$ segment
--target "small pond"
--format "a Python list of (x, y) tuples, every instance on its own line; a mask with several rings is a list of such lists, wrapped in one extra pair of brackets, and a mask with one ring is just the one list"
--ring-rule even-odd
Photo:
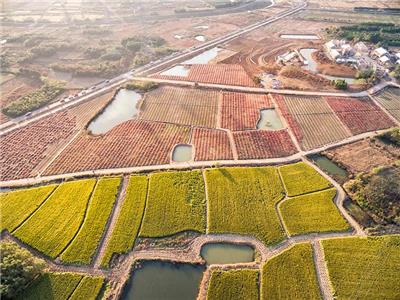
[(254, 262), (254, 250), (252, 246), (246, 245), (242, 245), (227, 243), (210, 243), (204, 245), (201, 250), (201, 255), (208, 264), (228, 264), (239, 263)]
[(207, 25), (200, 25), (193, 28), (197, 29), (207, 29), (210, 27)]
[(204, 269), (202, 266), (197, 266), (189, 264), (175, 264), (167, 262), (155, 261), (142, 262), (143, 268), (135, 270), (127, 284), (120, 299), (125, 300), (195, 300), (197, 297)]
[(211, 49), (206, 51), (188, 60), (183, 62), (182, 64), (205, 64), (209, 63), (212, 59), (216, 58), (220, 50), (222, 49), (218, 48), (213, 48)]
[(185, 66), (178, 65), (160, 73), (160, 75), (172, 76), (176, 76), (187, 77), (189, 73), (189, 68)]
[(312, 40), (317, 40), (321, 39), (316, 35), (314, 34), (284, 34), (280, 35), (280, 38), (285, 39), (295, 39)]
[(278, 130), (284, 128), (280, 118), (275, 109), (264, 109), (260, 110), (260, 118), (257, 124), (257, 129), (276, 130)]
[(205, 42), (206, 40), (205, 36), (201, 35), (199, 35), (195, 36), (195, 38), (196, 40), (201, 42)]
[(317, 166), (325, 172), (332, 176), (335, 180), (341, 182), (339, 183), (343, 183), (348, 180), (349, 173), (334, 162), (325, 156), (318, 154), (314, 154), (316, 155), (311, 155), (310, 158)]
[(306, 49), (302, 49), (299, 51), (300, 53), (308, 63), (308, 64), (303, 66), (303, 68), (319, 75), (326, 78), (327, 79), (332, 80), (339, 79), (344, 80), (349, 84), (353, 84), (356, 80), (355, 78), (341, 77), (327, 75), (321, 74), (317, 71), (317, 63), (312, 57), (312, 53), (316, 52), (318, 50), (310, 48), (304, 48)]
[(138, 111), (137, 105), (139, 100), (141, 99), (141, 95), (134, 91), (125, 89), (121, 89), (117, 94), (113, 100), (107, 106), (94, 120), (89, 123), (88, 130), (93, 134), (104, 134), (115, 126), (135, 117)]
[(172, 155), (172, 160), (175, 162), (186, 162), (192, 160), (192, 146), (190, 145), (186, 145), (182, 144), (174, 147)]

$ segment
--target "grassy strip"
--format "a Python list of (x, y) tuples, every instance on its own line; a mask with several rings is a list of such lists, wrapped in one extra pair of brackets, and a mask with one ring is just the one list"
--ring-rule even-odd
[(92, 179), (62, 183), (40, 209), (33, 214), (26, 222), (13, 233), (19, 239), (49, 256), (54, 258), (58, 256), (60, 253), (68, 244), (75, 235), (83, 221), (88, 201), (96, 181)]
[(335, 292), (335, 299), (399, 299), (400, 291), (400, 235), (393, 235), (380, 237), (331, 239), (322, 241), (329, 273)]
[(121, 178), (101, 178), (98, 182), (93, 193), (85, 220), (79, 232), (75, 238), (65, 251), (60, 256), (62, 261), (70, 263), (90, 264), (95, 253), (104, 230), (109, 216), (115, 202), (121, 180)]
[(101, 267), (108, 267), (113, 254), (116, 253), (126, 253), (130, 251), (139, 232), (146, 201), (147, 187), (147, 176), (131, 176), (129, 182), (124, 201), (122, 205), (121, 210), (114, 228), (104, 256), (101, 263)]
[(278, 255), (265, 263), (262, 269), (261, 286), (261, 299), (285, 299), (289, 300), (294, 299), (306, 299), (310, 300), (315, 299), (321, 299), (316, 273), (313, 260), (313, 255), (311, 246), (308, 242), (303, 244), (298, 244)]
[(140, 234), (141, 237), (161, 237), (188, 230), (192, 230), (200, 232), (205, 232), (206, 224), (206, 214), (204, 181), (200, 170), (186, 172), (168, 172), (158, 173), (150, 175), (149, 191), (145, 213), (142, 228)]
[(55, 189), (57, 185), (51, 185), (47, 186), (18, 190), (0, 194), (0, 198), (1, 226), (1, 231), (7, 229), (10, 233), (14, 230), (27, 218), (43, 203), (50, 194)]
[(210, 281), (207, 292), (207, 300), (231, 299), (242, 300), (259, 300), (259, 289), (258, 284), (259, 270), (240, 269), (242, 270), (231, 270), (227, 271), (219, 270), (212, 271)]
[(96, 300), (99, 293), (102, 287), (104, 280), (102, 277), (93, 277), (85, 276), (81, 281), (69, 299), (70, 300)]
[(17, 299), (30, 300), (66, 300), (73, 292), (81, 280), (82, 276), (78, 274), (68, 273), (46, 273), (33, 282), (23, 293), (17, 297)]
[(320, 175), (315, 169), (303, 162), (292, 164), (282, 166), (279, 168), (288, 196), (292, 197), (316, 191), (322, 190), (328, 188), (332, 186), (329, 181)]
[(280, 206), (281, 214), (287, 229), (290, 235), (295, 235), (307, 233), (320, 232), (345, 231), (351, 228), (339, 212), (333, 201), (336, 194), (336, 189), (330, 189), (325, 191), (299, 196), (285, 200)]
[(209, 169), (205, 172), (209, 202), (208, 205), (208, 227), (210, 233), (234, 233), (254, 236), (267, 244), (272, 244), (281, 241), (284, 237), (284, 233), (275, 210), (275, 204), (285, 196), (276, 167), (262, 167), (260, 168), (229, 168)]

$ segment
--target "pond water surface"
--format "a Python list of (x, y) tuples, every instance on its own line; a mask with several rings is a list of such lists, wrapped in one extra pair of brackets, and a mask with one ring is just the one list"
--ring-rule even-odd
[(320, 39), (317, 35), (313, 34), (284, 34), (280, 35), (280, 38), (285, 39), (296, 39), (313, 40), (318, 40)]
[(137, 105), (139, 100), (141, 99), (141, 95), (134, 91), (125, 89), (121, 89), (114, 98), (107, 106), (94, 120), (89, 123), (88, 130), (93, 134), (103, 134), (105, 133), (117, 125), (122, 123), (136, 116), (138, 111)]
[(192, 160), (192, 146), (190, 145), (186, 145), (182, 144), (174, 147), (172, 155), (172, 160), (175, 162), (186, 162)]
[(216, 58), (220, 50), (222, 49), (218, 48), (212, 48), (212, 49), (205, 51), (202, 53), (188, 60), (183, 62), (182, 64), (205, 64), (209, 63), (212, 59)]
[(178, 65), (160, 73), (160, 75), (175, 76), (187, 77), (189, 73), (189, 68), (185, 66)]
[(340, 183), (344, 183), (348, 179), (349, 173), (334, 162), (325, 156), (318, 154), (314, 154), (316, 155), (311, 155), (310, 158), (318, 167), (330, 175), (336, 180), (340, 182)]
[(239, 263), (254, 262), (254, 250), (252, 246), (246, 245), (242, 245), (227, 243), (210, 243), (204, 245), (201, 250), (201, 255), (208, 264), (228, 264)]
[(275, 109), (263, 109), (261, 110), (260, 111), (260, 119), (257, 124), (257, 129), (276, 130), (284, 128), (280, 118)]
[(199, 35), (195, 36), (195, 38), (196, 40), (201, 42), (205, 42), (206, 39), (205, 36), (201, 35)]
[(203, 275), (204, 267), (187, 264), (176, 264), (158, 261), (149, 261), (143, 263), (143, 268), (135, 270), (127, 284), (123, 292), (121, 299), (124, 300), (196, 300), (199, 289), (199, 285)]

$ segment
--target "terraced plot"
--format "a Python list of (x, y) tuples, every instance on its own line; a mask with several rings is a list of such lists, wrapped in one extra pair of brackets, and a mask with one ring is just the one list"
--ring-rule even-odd
[(368, 98), (356, 98), (334, 97), (326, 97), (325, 99), (341, 120), (349, 129), (351, 133), (355, 135), (366, 132), (389, 128), (395, 126), (395, 123), (376, 105)]
[(199, 126), (215, 128), (217, 118), (219, 93), (215, 91), (211, 91), (196, 89), (168, 87), (163, 87), (146, 94), (141, 107), (142, 112), (140, 118), (145, 120), (165, 122), (177, 124)]
[(314, 168), (303, 162), (298, 163), (286, 165), (279, 167), (279, 169), (286, 191), (288, 196), (292, 197), (326, 189), (332, 186), (330, 182), (319, 174)]
[(227, 270), (229, 271), (216, 270), (212, 271), (207, 291), (207, 300), (233, 299), (240, 300), (259, 300), (259, 290), (258, 283), (259, 271), (257, 270), (241, 269), (239, 270)]
[(208, 231), (211, 233), (234, 233), (254, 236), (269, 245), (279, 242), (285, 237), (279, 219), (275, 210), (275, 204), (284, 197), (284, 191), (280, 181), (277, 169), (273, 167), (261, 167), (259, 168), (230, 168), (208, 169), (205, 172), (208, 197)]
[(39, 207), (40, 207), (57, 186), (58, 185), (49, 185), (35, 188), (18, 190), (0, 194), (0, 201), (1, 207), (0, 211), (1, 215), (1, 231), (6, 229), (10, 232), (14, 231), (21, 223), (25, 220)]
[(125, 198), (122, 205), (121, 210), (109, 241), (104, 255), (101, 262), (101, 266), (107, 268), (114, 253), (122, 254), (129, 252), (132, 248), (139, 232), (142, 221), (143, 214), (146, 203), (146, 198), (148, 186), (148, 180), (146, 176), (131, 176), (129, 182), (126, 192)]
[(115, 202), (121, 180), (121, 178), (103, 178), (98, 181), (89, 204), (85, 219), (79, 231), (76, 236), (70, 244), (60, 256), (61, 260), (69, 263), (90, 264), (103, 234), (106, 224)]
[(396, 120), (400, 121), (400, 89), (398, 88), (387, 88), (382, 92), (375, 96), (372, 97), (381, 104)]
[(261, 282), (261, 299), (311, 299), (316, 300), (321, 298), (316, 274), (313, 259), (313, 255), (311, 245), (307, 243), (303, 244), (298, 244), (278, 255), (265, 263), (262, 269)]
[(308, 150), (319, 147), (342, 140), (350, 136), (350, 134), (345, 127), (331, 109), (324, 99), (320, 97), (302, 96), (284, 96), (284, 97), (273, 95), (289, 125), (292, 129), (296, 137), (304, 150)]
[(336, 299), (383, 299), (392, 300), (399, 299), (400, 291), (400, 235), (392, 235), (392, 236), (357, 238), (358, 237), (327, 240), (322, 241), (324, 251), (328, 269), (332, 284), (335, 291)]
[(270, 102), (267, 95), (240, 93), (229, 92), (225, 92), (222, 94), (221, 113), (221, 122), (220, 127), (232, 130), (233, 131), (240, 131), (244, 130), (255, 129), (260, 116), (260, 110), (263, 109), (272, 108), (273, 106)]
[(19, 239), (50, 257), (55, 258), (60, 254), (74, 237), (83, 222), (90, 197), (96, 181), (93, 179), (82, 180), (62, 183), (39, 209), (13, 233)]
[(274, 131), (256, 130), (244, 131), (233, 132), (233, 136), (237, 150), (239, 159), (261, 159), (281, 157), (289, 156), (296, 153), (297, 151), (287, 131), (285, 130)]
[(233, 156), (229, 139), (227, 132), (222, 130), (207, 129), (203, 128), (194, 128), (193, 131), (192, 142), (194, 146), (195, 154), (195, 161), (223, 160), (229, 160), (233, 159)]
[(129, 167), (165, 164), (169, 163), (172, 150), (175, 144), (189, 143), (190, 128), (182, 126), (138, 120), (130, 120), (115, 127), (103, 136), (95, 137), (84, 134), (82, 134), (71, 143), (44, 172), (46, 175), (67, 173), (100, 169)]
[(162, 237), (189, 230), (201, 232), (205, 232), (206, 224), (206, 204), (204, 183), (201, 171), (196, 171), (184, 172), (167, 172), (151, 174), (150, 176), (149, 189), (145, 212), (140, 234), (141, 237)]
[(299, 196), (294, 198), (290, 198), (286, 200), (280, 205), (280, 209), (283, 220), (290, 235), (296, 235), (308, 233), (323, 232), (345, 231), (351, 228), (339, 212), (333, 201), (336, 194), (336, 189), (330, 189), (325, 191)]

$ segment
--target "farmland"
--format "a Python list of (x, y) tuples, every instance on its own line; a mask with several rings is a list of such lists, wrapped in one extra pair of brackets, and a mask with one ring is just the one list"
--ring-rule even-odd
[(303, 149), (307, 150), (322, 146), (331, 143), (339, 141), (350, 136), (350, 134), (345, 127), (331, 109), (324, 99), (319, 97), (291, 96), (287, 96), (283, 97), (279, 96), (273, 96), (281, 110), (285, 118), (289, 119), (288, 122)]
[(206, 224), (206, 204), (204, 184), (201, 171), (192, 171), (188, 172), (170, 172), (154, 174), (150, 175), (149, 189), (142, 227), (140, 233), (140, 237), (162, 237), (189, 230), (201, 232), (205, 232)]
[(62, 183), (40, 208), (25, 222), (13, 232), (16, 237), (47, 255), (54, 258), (60, 254), (73, 238), (80, 227), (84, 219), (88, 203), (90, 197), (96, 181), (92, 179)]
[[(210, 233), (234, 233), (254, 236), (268, 245), (276, 243), (280, 241), (284, 238), (284, 233), (275, 210), (275, 204), (283, 198), (284, 193), (283, 188), (280, 182), (278, 173), (276, 168), (272, 167), (262, 167), (258, 168), (231, 168), (209, 169), (205, 171), (207, 191), (208, 191), (208, 229)], [(254, 187), (251, 189), (247, 188), (250, 186)]]
[(280, 209), (283, 220), (290, 235), (296, 235), (317, 232), (343, 231), (351, 229), (350, 227), (340, 214), (333, 201), (337, 191), (333, 189), (328, 190), (296, 197), (287, 199), (280, 205)]
[(309, 193), (325, 189), (331, 187), (330, 182), (320, 175), (315, 169), (308, 165), (302, 162), (281, 166), (279, 169), (288, 196), (292, 197)]
[(198, 161), (219, 160), (226, 160), (233, 159), (233, 156), (231, 146), (227, 132), (222, 130), (207, 129), (201, 128), (194, 128), (193, 131), (192, 142), (194, 146), (195, 152), (194, 160)]
[(104, 279), (100, 277), (93, 277), (85, 276), (87, 277), (83, 277), (79, 284), (71, 295), (70, 299), (73, 300), (96, 300), (99, 293), (103, 285)]
[(260, 117), (260, 109), (272, 108), (272, 106), (267, 95), (250, 94), (242, 93), (225, 92), (222, 93), (221, 114), (221, 127), (234, 131), (238, 131), (252, 129), (256, 129), (257, 122)]
[(387, 88), (382, 92), (374, 96), (373, 96), (375, 100), (379, 102), (396, 120), (400, 121), (400, 89), (398, 88)]
[(139, 232), (146, 203), (146, 197), (148, 186), (148, 179), (144, 176), (130, 176), (125, 198), (121, 208), (121, 212), (118, 217), (116, 224), (112, 232), (111, 238), (106, 246), (106, 250), (101, 262), (101, 267), (108, 267), (111, 259), (114, 253), (121, 254), (129, 252), (132, 248)]
[(297, 151), (287, 131), (285, 130), (274, 131), (258, 130), (254, 131), (243, 131), (233, 132), (233, 136), (237, 149), (239, 159), (262, 159), (289, 156), (297, 152)]
[(298, 244), (285, 251), (279, 255), (266, 262), (262, 268), (261, 283), (261, 299), (321, 299), (313, 259), (311, 244), (305, 243), (303, 244)]
[(95, 188), (82, 226), (74, 239), (60, 256), (61, 260), (68, 263), (90, 264), (94, 255), (101, 237), (105, 228), (106, 223), (115, 202), (121, 179), (119, 178), (103, 178), (98, 180), (97, 184)]
[[(93, 137), (83, 133), (74, 140), (57, 158), (44, 173), (48, 175), (99, 169), (116, 168), (139, 166), (158, 164), (168, 164), (170, 161), (170, 156), (174, 145), (182, 143), (189, 143), (189, 138), (190, 128), (170, 124), (156, 123), (140, 120), (130, 120), (115, 127), (103, 136), (97, 137)], [(125, 149), (130, 149), (129, 153)], [(162, 139), (163, 143), (159, 142)]]
[(352, 134), (356, 135), (361, 133), (366, 132), (389, 128), (395, 126), (395, 123), (368, 98), (354, 98), (332, 97), (325, 98), (329, 105), (335, 112), (343, 123), (348, 127)]
[(163, 87), (146, 94), (141, 107), (142, 112), (140, 118), (145, 120), (165, 122), (184, 125), (202, 126), (203, 127), (215, 128), (216, 124), (218, 104), (218, 92), (195, 89)]
[(1, 231), (6, 229), (10, 232), (14, 231), (17, 227), (33, 213), (37, 208), (41, 206), (48, 197), (54, 190), (56, 187), (56, 185), (48, 185), (50, 186), (45, 186), (28, 189), (13, 191), (6, 193), (0, 194), (1, 214)]
[(400, 292), (400, 287), (398, 283), (400, 279), (399, 268), (400, 270), (400, 239), (399, 235), (391, 235), (393, 236), (358, 238), (350, 238), (326, 240), (322, 242), (328, 267), (329, 273), (337, 299), (394, 299), (398, 299)]
[(259, 299), (259, 293), (258, 280), (259, 274), (258, 270), (241, 269), (239, 270), (227, 270), (229, 271), (216, 270), (212, 271), (210, 280), (207, 292), (207, 300), (231, 299), (244, 300), (255, 300)]

